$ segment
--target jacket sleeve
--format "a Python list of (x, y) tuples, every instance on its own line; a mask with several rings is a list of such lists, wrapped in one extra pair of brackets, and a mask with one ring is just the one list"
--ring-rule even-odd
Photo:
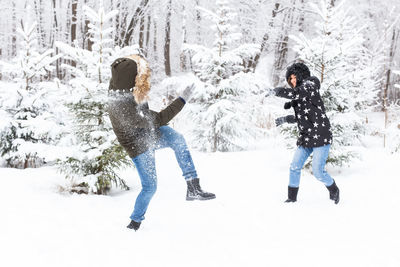
[(294, 89), (287, 88), (281, 87), (280, 87), (273, 89), (273, 90), (276, 96), (289, 99), (296, 99), (296, 94)]
[(286, 122), (291, 124), (292, 123), (296, 123), (297, 121), (296, 117), (293, 115), (287, 115), (286, 118)]
[(159, 112), (151, 111), (154, 115), (155, 116), (156, 124), (160, 126), (164, 126), (165, 125), (170, 121), (181, 111), (185, 104), (183, 100), (181, 98), (177, 98), (168, 106), (163, 110)]
[(315, 86), (311, 83), (306, 83), (308, 82), (305, 83), (300, 86), (293, 89), (289, 88), (277, 88), (273, 89), (275, 93), (276, 96), (289, 99), (295, 100), (295, 101), (306, 98), (310, 100), (315, 94)]

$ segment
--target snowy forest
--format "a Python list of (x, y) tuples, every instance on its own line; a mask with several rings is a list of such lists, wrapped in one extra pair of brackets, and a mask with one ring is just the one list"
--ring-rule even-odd
[[(360, 135), (378, 135), (382, 137), (382, 146), (394, 153), (400, 152), (400, 65), (399, 40), (400, 26), (398, 1), (283, 0), (279, 1), (245, 0), (129, 1), (54, 0), (50, 1), (37, 0), (3, 1), (1, 11), (0, 60), (0, 110), (2, 119), (0, 126), (0, 152), (3, 167), (28, 168), (56, 164), (76, 188), (71, 190), (104, 194), (113, 186), (129, 189), (124, 180), (118, 174), (116, 170), (131, 163), (112, 132), (106, 109), (108, 83), (110, 78), (110, 65), (116, 58), (140, 52), (146, 57), (152, 70), (150, 106), (155, 109), (161, 109), (173, 100), (187, 84), (196, 83), (195, 95), (173, 126), (186, 134), (191, 148), (204, 152), (252, 150), (260, 140), (273, 137), (277, 130), (287, 138), (288, 146), (292, 146), (297, 130), (292, 126), (275, 127), (274, 120), (282, 112), (280, 100), (265, 97), (265, 90), (282, 85), (286, 86), (285, 69), (294, 62), (305, 62), (322, 83), (322, 95), (332, 124), (334, 139), (333, 148), (328, 162), (335, 166), (349, 165), (356, 154), (351, 147), (360, 144)], [(379, 129), (370, 127), (368, 114), (372, 112), (383, 113), (384, 126)]]
[[(0, 182), (3, 189), (0, 198), (2, 217), (0, 221), (0, 266), (34, 266), (213, 266), (217, 267), (268, 266), (400, 266), (400, 240), (398, 206), (400, 202), (398, 165), (400, 161), (400, 0), (56, 0), (0, 0)], [(170, 149), (160, 149), (155, 153), (158, 189), (139, 231), (125, 228), (135, 200), (142, 187), (139, 170), (116, 138), (109, 115), (111, 65), (116, 59), (138, 54), (147, 60), (151, 73), (148, 103), (150, 109), (159, 112), (183, 95), (187, 88), (195, 88), (179, 113), (167, 124), (184, 136), (203, 187), (216, 195), (211, 201), (185, 201), (186, 185), (174, 154)], [(333, 137), (325, 167), (340, 189), (340, 204), (332, 204), (329, 193), (316, 176), (311, 155), (304, 167), (298, 198), (294, 203), (283, 203), (288, 193), (288, 179), (300, 129), (296, 124), (278, 123), (277, 119), (295, 114), (292, 109), (285, 109), (286, 100), (270, 94), (274, 88), (290, 87), (285, 76), (288, 66), (302, 62), (320, 82), (320, 94)]]

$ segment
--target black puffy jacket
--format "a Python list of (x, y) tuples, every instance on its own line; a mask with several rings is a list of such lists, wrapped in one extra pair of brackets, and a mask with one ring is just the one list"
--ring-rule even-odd
[(297, 142), (297, 146), (310, 147), (317, 147), (326, 145), (332, 143), (332, 134), (330, 130), (330, 123), (325, 111), (325, 107), (319, 92), (320, 86), (320, 82), (317, 77), (311, 76), (308, 69), (303, 63), (296, 63), (289, 67), (286, 75), (287, 81), (291, 74), (296, 75), (297, 82), (295, 88), (276, 88), (274, 89), (276, 96), (294, 100), (298, 104), (293, 106), (299, 131), (299, 136)]

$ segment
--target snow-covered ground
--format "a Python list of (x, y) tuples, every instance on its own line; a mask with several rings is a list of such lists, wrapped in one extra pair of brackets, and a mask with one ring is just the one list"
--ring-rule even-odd
[(370, 147), (360, 149), (363, 155), (362, 160), (356, 160), (350, 168), (329, 169), (341, 190), (341, 202), (337, 205), (328, 199), (328, 190), (309, 173), (304, 171), (297, 203), (289, 204), (283, 203), (287, 193), (288, 168), (292, 155), (279, 141), (271, 139), (260, 149), (246, 152), (209, 154), (194, 152), (193, 156), (204, 188), (217, 194), (216, 200), (201, 202), (185, 202), (185, 184), (171, 150), (162, 150), (157, 153), (157, 164), (159, 180), (158, 191), (151, 203), (146, 218), (138, 232), (126, 229), (139, 187), (139, 181), (136, 171), (132, 168), (121, 173), (133, 189), (126, 192), (115, 191), (109, 196), (83, 195), (60, 193), (58, 186), (66, 182), (54, 167), (21, 170), (0, 168), (1, 195), (0, 246), (0, 266), (58, 266), (214, 266), (380, 266), (400, 266), (400, 217), (398, 212), (400, 201), (400, 182), (398, 168), (400, 155), (390, 154), (379, 148), (379, 139), (369, 138)]

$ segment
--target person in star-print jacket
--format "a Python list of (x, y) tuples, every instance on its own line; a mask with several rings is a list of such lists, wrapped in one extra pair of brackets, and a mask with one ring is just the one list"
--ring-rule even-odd
[(330, 130), (330, 123), (328, 117), (326, 116), (324, 104), (320, 95), (320, 82), (317, 77), (311, 76), (308, 67), (302, 63), (295, 63), (287, 68), (286, 79), (291, 88), (287, 88), (281, 87), (270, 90), (267, 94), (290, 99), (290, 102), (285, 103), (285, 109), (293, 107), (295, 114), (284, 117), (278, 118), (276, 122), (278, 126), (284, 122), (297, 123), (299, 134), (297, 142), (298, 147), (296, 151), (290, 167), (290, 173), (288, 191), (288, 198), (285, 202), (297, 202), (297, 194), (299, 187), (301, 170), (308, 157), (313, 153), (313, 161), (312, 163), (313, 173), (317, 179), (324, 183), (330, 193), (330, 198), (337, 204), (339, 201), (339, 190), (335, 182), (330, 175), (326, 172), (325, 167), (332, 141), (332, 134)]

